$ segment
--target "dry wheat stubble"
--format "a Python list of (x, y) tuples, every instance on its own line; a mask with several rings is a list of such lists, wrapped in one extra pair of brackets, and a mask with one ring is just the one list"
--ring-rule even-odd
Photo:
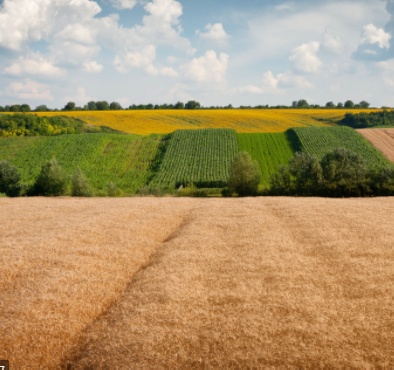
[(360, 367), (393, 365), (392, 308), (393, 250), (393, 198), (353, 199), (349, 200), (288, 198), (214, 199), (127, 199), (53, 199), (1, 200), (0, 228), (2, 259), (9, 262), (0, 290), (2, 295), (0, 328), (8, 334), (0, 340), (0, 357), (10, 358), (17, 364), (89, 366), (164, 367), (214, 367), (301, 366)]

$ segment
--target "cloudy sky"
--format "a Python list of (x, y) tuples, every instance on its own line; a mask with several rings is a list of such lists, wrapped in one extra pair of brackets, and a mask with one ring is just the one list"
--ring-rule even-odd
[(0, 0), (0, 105), (27, 103), (34, 107), (43, 103), (52, 108), (62, 108), (70, 100), (82, 106), (91, 100), (118, 101), (126, 108), (131, 104), (149, 103), (158, 104), (196, 99), (205, 106), (218, 105), (290, 105), (293, 100), (306, 99), (311, 103), (324, 105), (327, 101), (342, 102), (351, 98), (355, 103), (365, 99), (374, 106), (394, 106), (394, 0), (113, 0)]

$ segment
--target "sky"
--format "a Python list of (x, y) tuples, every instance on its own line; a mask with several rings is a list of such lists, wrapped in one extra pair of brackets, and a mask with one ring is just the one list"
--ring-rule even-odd
[(119, 102), (124, 108), (134, 104), (174, 104), (179, 101), (198, 100), (203, 106), (280, 105), (291, 105), (293, 101), (305, 99), (311, 104), (325, 105), (329, 101), (336, 103), (351, 100), (357, 103), (365, 99), (374, 107), (394, 106), (394, 0), (106, 0), (0, 0), (0, 106), (28, 103), (33, 108), (44, 103), (50, 108), (62, 108), (70, 100), (81, 106), (92, 100), (97, 101)]

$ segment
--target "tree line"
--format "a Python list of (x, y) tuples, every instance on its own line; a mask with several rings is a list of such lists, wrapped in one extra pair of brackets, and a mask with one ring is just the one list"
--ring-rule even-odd
[(372, 127), (383, 126), (394, 126), (394, 111), (390, 111), (386, 109), (380, 112), (374, 112), (366, 113), (362, 112), (358, 114), (348, 113), (345, 116), (338, 124), (351, 127), (356, 129)]
[(88, 125), (81, 120), (73, 117), (60, 116), (46, 117), (39, 116), (35, 114), (28, 114), (16, 113), (14, 114), (8, 114), (0, 115), (0, 137), (21, 136), (48, 136), (66, 134), (96, 133), (101, 132), (115, 132), (114, 130), (104, 127), (99, 127)]
[[(82, 106), (77, 106), (75, 102), (71, 101), (66, 104), (60, 111), (82, 111), (86, 110), (91, 111), (124, 110), (144, 110), (189, 109), (234, 109), (231, 103), (225, 106), (204, 106), (195, 100), (190, 100), (185, 103), (179, 101), (174, 104), (134, 104), (124, 107), (119, 103), (114, 101), (110, 103), (104, 100), (102, 101), (90, 101), (86, 104)], [(331, 101), (327, 102), (325, 105), (313, 104), (309, 104), (304, 98), (297, 101), (293, 101), (291, 105), (277, 105), (271, 106), (267, 104), (265, 105), (248, 106), (242, 105), (238, 107), (242, 109), (315, 109), (327, 108), (332, 109), (366, 109), (370, 107), (370, 103), (364, 100), (358, 103), (355, 103), (351, 100), (335, 103)], [(51, 109), (44, 105), (40, 105), (33, 109), (27, 104), (14, 104), (12, 105), (0, 106), (0, 112), (19, 112), (23, 113), (28, 112), (40, 112), (59, 111), (59, 109)]]
[[(368, 168), (363, 158), (358, 154), (343, 148), (337, 148), (324, 156), (320, 161), (315, 157), (305, 153), (296, 153), (290, 160), (286, 166), (281, 166), (277, 172), (271, 176), (269, 188), (259, 192), (260, 174), (258, 163), (246, 152), (239, 152), (231, 163), (228, 182), (226, 187), (222, 189), (222, 196), (254, 196), (259, 195), (282, 196), (309, 196), (342, 197), (389, 196), (394, 196), (394, 166), (370, 170)], [(93, 193), (87, 179), (78, 167), (70, 177), (61, 167), (55, 159), (43, 163), (40, 173), (32, 186), (21, 184), (21, 177), (18, 169), (7, 161), (0, 162), (0, 192), (12, 197), (21, 196), (58, 196), (62, 195), (83, 196), (91, 196)], [(181, 189), (181, 194), (189, 196), (203, 196), (207, 194), (203, 189), (198, 189), (191, 184), (188, 189)], [(109, 182), (106, 195), (112, 196), (121, 195), (121, 191), (117, 189), (115, 184)]]

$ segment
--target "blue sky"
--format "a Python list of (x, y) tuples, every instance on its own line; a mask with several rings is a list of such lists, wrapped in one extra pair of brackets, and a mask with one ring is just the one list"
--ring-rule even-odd
[(130, 104), (151, 103), (174, 103), (178, 101), (199, 100), (204, 106), (219, 105), (291, 105), (293, 100), (307, 99), (309, 103), (324, 104), (329, 101), (337, 102), (366, 100), (374, 106), (394, 106), (394, 0), (300, 0), (294, 1), (266, 0), (1, 0), (0, 5), (0, 105), (29, 103), (33, 108), (43, 103), (52, 108), (61, 108), (70, 100), (82, 106), (91, 100), (117, 101), (127, 108)]

